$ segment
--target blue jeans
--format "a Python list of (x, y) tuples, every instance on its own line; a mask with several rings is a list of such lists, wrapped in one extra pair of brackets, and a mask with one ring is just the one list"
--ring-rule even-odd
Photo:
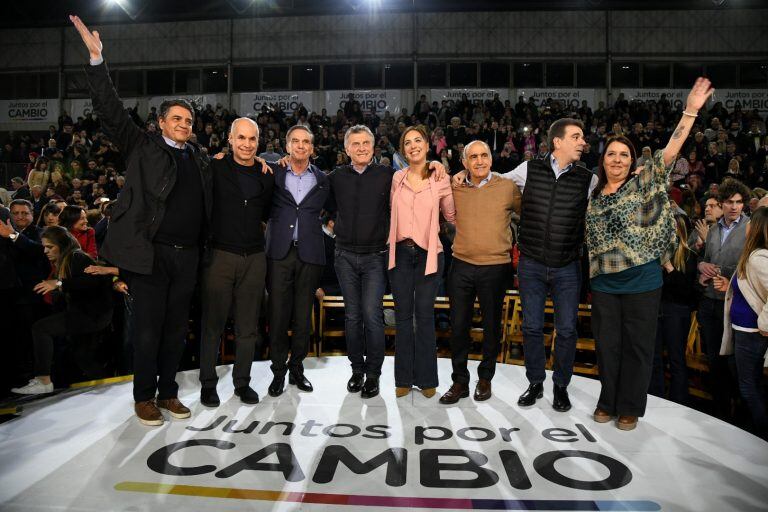
[(688, 305), (662, 301), (659, 314), (656, 335), (656, 343), (653, 364), (653, 371), (648, 393), (664, 398), (664, 369), (663, 352), (666, 345), (670, 371), (670, 380), (669, 399), (680, 404), (686, 404), (688, 400), (688, 378), (685, 354), (688, 334), (690, 329), (691, 309)]
[(763, 336), (759, 333), (749, 333), (734, 330), (734, 353), (740, 394), (748, 406), (756, 429), (756, 434), (768, 440), (768, 413), (764, 396), (761, 390), (764, 358), (768, 345), (768, 338)]
[(415, 385), (422, 389), (438, 387), (437, 356), (435, 326), (434, 303), (443, 270), (444, 258), (442, 252), (438, 256), (438, 269), (436, 273), (424, 275), (428, 252), (419, 247), (400, 244), (396, 246), (396, 266), (389, 271), (390, 282), (395, 303), (396, 333), (395, 358), (395, 386), (400, 387), (411, 387)]
[(386, 289), (386, 273), (387, 251), (359, 254), (336, 248), (334, 266), (345, 303), (345, 336), (348, 354), (353, 373), (363, 373), (372, 377), (380, 376), (385, 353), (385, 342), (382, 299)]
[(524, 355), (527, 379), (533, 384), (544, 382), (546, 357), (543, 339), (544, 310), (548, 293), (552, 296), (555, 311), (554, 318), (557, 332), (553, 384), (564, 387), (569, 384), (572, 374), (577, 336), (577, 318), (581, 278), (580, 261), (576, 260), (560, 268), (548, 267), (527, 256), (521, 255), (518, 268), (519, 287), (522, 304), (522, 331), (524, 343)]

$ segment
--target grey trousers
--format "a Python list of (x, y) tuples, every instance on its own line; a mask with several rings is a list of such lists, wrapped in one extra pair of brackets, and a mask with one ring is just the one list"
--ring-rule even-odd
[(251, 365), (258, 342), (258, 320), (265, 286), (266, 268), (265, 254), (261, 252), (245, 256), (214, 249), (210, 262), (203, 271), (202, 286), (202, 336), (200, 354), (200, 381), (203, 388), (215, 387), (218, 380), (215, 369), (221, 338), (231, 308), (233, 305), (235, 329), (235, 360), (233, 372), (233, 380), (235, 388), (249, 385)]

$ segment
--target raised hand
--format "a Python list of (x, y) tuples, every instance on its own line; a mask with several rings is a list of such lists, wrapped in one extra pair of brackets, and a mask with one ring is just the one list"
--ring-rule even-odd
[(69, 18), (76, 28), (89, 52), (90, 58), (93, 60), (99, 60), (102, 56), (102, 50), (103, 46), (98, 31), (91, 32), (88, 29), (78, 16), (70, 15)]
[(689, 94), (686, 103), (686, 111), (693, 113), (701, 109), (714, 92), (711, 82), (707, 78), (699, 77), (696, 81)]
[(16, 232), (10, 220), (8, 220), (5, 222), (0, 221), (0, 237), (5, 238), (9, 238), (12, 233)]

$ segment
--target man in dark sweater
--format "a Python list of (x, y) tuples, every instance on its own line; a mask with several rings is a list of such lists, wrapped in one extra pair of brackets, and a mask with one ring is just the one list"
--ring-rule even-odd
[[(361, 392), (361, 398), (370, 398), (379, 394), (379, 381), (385, 350), (382, 298), (386, 288), (387, 251), (390, 211), (390, 191), (394, 170), (388, 166), (372, 163), (374, 135), (366, 125), (355, 125), (347, 130), (344, 139), (345, 150), (352, 163), (335, 169), (328, 177), (330, 184), (330, 193), (326, 209), (335, 215), (334, 233), (336, 246), (334, 263), (345, 304), (345, 337), (353, 374), (346, 385), (349, 392)], [(445, 176), (445, 168), (439, 162), (431, 162), (430, 168), (435, 170), (437, 180)]]
[(262, 225), (268, 218), (274, 184), (274, 174), (262, 172), (255, 156), (258, 147), (259, 131), (257, 124), (249, 118), (238, 118), (232, 124), (229, 137), (232, 154), (211, 162), (214, 198), (208, 252), (202, 280), (202, 338), (200, 362), (201, 404), (215, 408), (221, 404), (216, 391), (217, 376), (215, 368), (221, 337), (231, 306), (234, 306), (236, 342), (235, 361), (233, 371), (235, 393), (244, 403), (257, 404), (260, 396), (249, 386), (251, 365), (257, 345), (259, 316), (264, 289), (266, 272), (265, 241)]
[(90, 55), (90, 65), (86, 69), (93, 105), (106, 133), (120, 149), (127, 163), (126, 183), (115, 206), (101, 254), (117, 266), (134, 299), (132, 342), (134, 349), (134, 387), (135, 412), (140, 422), (146, 425), (163, 425), (164, 418), (159, 409), (167, 410), (173, 418), (189, 418), (191, 411), (177, 399), (178, 389), (175, 377), (184, 348), (188, 328), (189, 308), (196, 281), (200, 245), (205, 224), (211, 213), (212, 201), (210, 173), (198, 147), (188, 141), (191, 134), (194, 114), (191, 106), (184, 100), (165, 101), (160, 107), (159, 124), (162, 133), (146, 133), (136, 126), (117, 95), (102, 56), (102, 46), (98, 32), (90, 32), (77, 16), (71, 18)]

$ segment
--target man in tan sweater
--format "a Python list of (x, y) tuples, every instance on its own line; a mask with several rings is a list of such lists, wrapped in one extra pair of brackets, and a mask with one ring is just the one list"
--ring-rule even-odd
[(510, 252), (512, 241), (510, 225), (512, 212), (520, 213), (521, 194), (515, 182), (491, 174), (491, 150), (485, 142), (473, 141), (464, 148), (462, 159), (464, 167), (468, 170), (464, 184), (453, 189), (456, 212), (456, 234), (453, 246), (453, 260), (448, 280), (452, 329), (451, 344), (453, 371), (452, 376), (453, 384), (439, 401), (444, 404), (452, 404), (469, 395), (469, 376), (467, 361), (471, 341), (470, 332), (474, 301), (478, 298), (482, 314), (483, 338), (482, 352), (483, 357), (478, 369), (479, 380), (474, 393), (475, 400), (480, 401), (490, 398), (492, 380), (501, 337), (501, 316), (504, 296), (511, 270)]

